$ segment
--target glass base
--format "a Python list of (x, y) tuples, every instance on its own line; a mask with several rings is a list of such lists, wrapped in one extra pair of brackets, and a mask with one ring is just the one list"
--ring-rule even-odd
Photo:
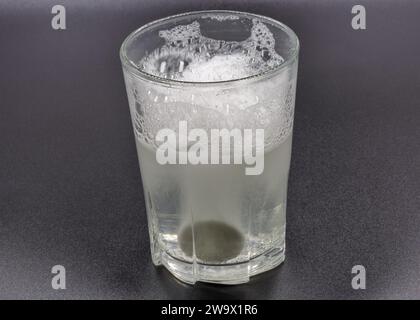
[(165, 252), (155, 253), (153, 261), (156, 266), (163, 265), (170, 273), (183, 282), (190, 284), (196, 283), (197, 281), (217, 284), (232, 285), (240, 284), (248, 282), (252, 276), (265, 272), (274, 268), (281, 264), (285, 258), (285, 246), (278, 248), (273, 248), (268, 251), (245, 262), (241, 263), (225, 265), (212, 265), (196, 263), (190, 263), (176, 259)]

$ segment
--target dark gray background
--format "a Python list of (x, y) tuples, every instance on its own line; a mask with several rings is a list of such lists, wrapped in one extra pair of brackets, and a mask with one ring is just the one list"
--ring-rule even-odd
[[(420, 218), (419, 214), (420, 100), (420, 3), (416, 1), (291, 1), (162, 1), (23, 1), (1, 0), (0, 9), (0, 298), (130, 298), (139, 299), (254, 298), (258, 299), (313, 298), (363, 299), (370, 298), (420, 298)], [(121, 42), (128, 33), (147, 22), (172, 14), (199, 9), (234, 9), (262, 14), (278, 19), (293, 28), (301, 40), (301, 49), (288, 206), (287, 259), (281, 267), (255, 278), (248, 284), (230, 287), (200, 284), (194, 287), (178, 283), (164, 270), (153, 267), (150, 258), (148, 236), (141, 182), (118, 51)], [(67, 31), (54, 31), (51, 27), (51, 6), (63, 3), (67, 10)], [(364, 4), (367, 11), (367, 31), (354, 31), (351, 27), (351, 7), (356, 4)], [(67, 290), (57, 292), (51, 288), (51, 266), (63, 264), (67, 271)], [(351, 267), (361, 263), (367, 268), (367, 289), (356, 291), (351, 288)]]

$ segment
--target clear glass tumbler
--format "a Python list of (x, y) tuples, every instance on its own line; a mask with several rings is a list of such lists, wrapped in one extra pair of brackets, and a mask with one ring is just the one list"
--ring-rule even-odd
[(137, 148), (148, 218), (152, 258), (155, 265), (163, 265), (176, 277), (189, 284), (198, 281), (227, 284), (248, 282), (250, 277), (278, 266), (285, 258), (285, 237), (287, 185), (290, 162), (299, 44), (297, 37), (291, 29), (278, 21), (254, 14), (228, 11), (201, 11), (173, 16), (150, 23), (131, 33), (123, 42), (120, 52)]

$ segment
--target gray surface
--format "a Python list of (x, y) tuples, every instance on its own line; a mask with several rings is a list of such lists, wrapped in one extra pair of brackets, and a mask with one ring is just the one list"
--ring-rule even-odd
[[(140, 298), (246, 298), (269, 299), (296, 298), (420, 298), (420, 217), (419, 213), (420, 101), (420, 45), (418, 39), (420, 5), (418, 1), (356, 1), (366, 5), (368, 30), (354, 32), (350, 26), (352, 1), (214, 1), (207, 5), (201, 1), (59, 1), (67, 7), (67, 31), (53, 31), (50, 26), (52, 1), (3, 1), (0, 5), (0, 151), (0, 298)], [(134, 141), (118, 53), (119, 46), (125, 36), (137, 27), (154, 19), (183, 11), (212, 8), (243, 10), (267, 15), (286, 23), (296, 31), (302, 42), (288, 202), (287, 259), (282, 267), (254, 279), (249, 284), (232, 287), (201, 285), (194, 287), (179, 284), (164, 270), (154, 268), (150, 260), (146, 218)], [(352, 291), (350, 269), (354, 264), (363, 264), (367, 269), (367, 290)], [(67, 272), (67, 290), (52, 291), (50, 269), (55, 264), (65, 265)]]

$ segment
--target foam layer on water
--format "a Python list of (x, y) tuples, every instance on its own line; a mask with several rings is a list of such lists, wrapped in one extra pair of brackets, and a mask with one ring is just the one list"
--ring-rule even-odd
[(201, 34), (200, 23), (196, 21), (188, 25), (181, 25), (168, 30), (161, 30), (158, 35), (165, 40), (165, 44), (142, 59), (139, 64), (139, 68), (147, 73), (161, 77), (183, 81), (196, 82), (209, 82), (233, 80), (256, 75), (274, 68), (282, 64), (284, 60), (274, 49), (275, 41), (273, 35), (266, 25), (257, 19), (253, 19), (249, 38), (242, 41), (229, 41), (212, 39)]
[[(139, 138), (147, 143), (155, 146), (154, 138), (161, 128), (169, 128), (177, 132), (180, 121), (188, 121), (188, 128), (215, 129), (251, 129), (264, 128), (266, 150), (285, 140), (292, 130), (295, 83), (292, 78), (293, 69), (288, 68), (265, 81), (258, 81), (236, 86), (164, 86), (159, 84), (127, 79), (132, 91), (135, 129)], [(185, 25), (180, 25), (168, 30), (160, 30), (159, 35), (164, 41), (163, 45), (143, 58), (138, 65), (141, 70), (156, 76), (183, 81), (198, 82), (212, 82), (232, 80), (256, 75), (277, 67), (285, 61), (274, 49), (275, 43), (273, 35), (266, 25), (255, 18), (248, 25), (248, 34), (242, 34), (243, 41), (234, 41), (216, 40), (202, 34), (203, 29), (198, 21)], [(235, 16), (211, 15), (205, 18), (222, 23), (239, 23)]]

